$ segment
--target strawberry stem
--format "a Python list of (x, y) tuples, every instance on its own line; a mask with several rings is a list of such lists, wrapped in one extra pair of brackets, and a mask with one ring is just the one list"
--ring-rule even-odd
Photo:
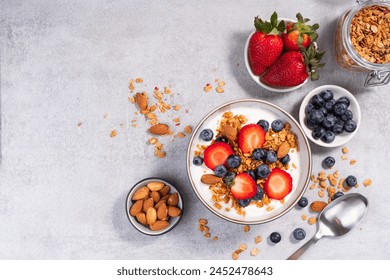
[(319, 78), (319, 74), (316, 70), (323, 68), (325, 64), (326, 63), (320, 63), (321, 60), (325, 53), (326, 52), (318, 52), (317, 48), (315, 44), (311, 43), (306, 49), (302, 46), (299, 47), (304, 59), (304, 62), (306, 66), (308, 74), (310, 75), (312, 81), (318, 80)]
[(285, 30), (285, 24), (283, 20), (278, 23), (278, 17), (276, 12), (274, 12), (271, 16), (270, 21), (264, 21), (260, 18), (258, 16), (254, 18), (254, 23), (256, 30), (264, 33), (267, 34), (277, 35)]

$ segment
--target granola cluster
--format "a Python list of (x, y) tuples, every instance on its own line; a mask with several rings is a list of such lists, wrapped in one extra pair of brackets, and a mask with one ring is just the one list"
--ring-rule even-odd
[(373, 63), (384, 64), (390, 62), (390, 12), (388, 8), (383, 6), (373, 5), (362, 9), (356, 14), (352, 20), (350, 27), (350, 37), (353, 47), (360, 56), (366, 60)]

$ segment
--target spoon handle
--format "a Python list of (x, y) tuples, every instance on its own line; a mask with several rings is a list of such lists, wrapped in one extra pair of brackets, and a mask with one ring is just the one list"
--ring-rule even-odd
[(312, 246), (323, 236), (321, 235), (317, 233), (317, 234), (300, 248), (287, 259), (288, 260), (296, 260), (298, 259)]

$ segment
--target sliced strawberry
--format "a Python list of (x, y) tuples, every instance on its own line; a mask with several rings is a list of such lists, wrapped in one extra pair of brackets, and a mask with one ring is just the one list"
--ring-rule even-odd
[(238, 143), (239, 146), (243, 153), (251, 153), (254, 149), (262, 147), (265, 141), (265, 137), (266, 133), (263, 128), (256, 124), (248, 124), (241, 128), (239, 132)]
[(257, 187), (256, 183), (251, 176), (247, 173), (241, 173), (236, 175), (234, 182), (231, 188), (231, 192), (234, 198), (239, 199), (239, 200), (252, 198), (252, 197), (256, 195), (257, 191)]
[(292, 178), (290, 174), (283, 170), (278, 168), (274, 168), (271, 172), (264, 184), (264, 188), (265, 192), (269, 198), (271, 198), (279, 200), (283, 198), (289, 194), (292, 190)]
[(211, 145), (205, 149), (204, 154), (204, 162), (207, 167), (213, 170), (214, 170), (216, 166), (223, 164), (225, 164), (226, 160), (230, 155), (234, 153), (232, 149), (229, 144), (222, 142), (218, 142)]

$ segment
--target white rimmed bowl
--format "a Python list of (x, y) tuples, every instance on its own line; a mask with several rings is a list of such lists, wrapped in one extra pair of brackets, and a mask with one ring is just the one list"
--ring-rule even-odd
[[(299, 112), (299, 120), (302, 127), (307, 137), (314, 143), (320, 146), (332, 148), (333, 147), (337, 147), (345, 144), (353, 138), (356, 134), (360, 126), (361, 118), (361, 111), (358, 102), (351, 92), (339, 86), (335, 85), (324, 85), (314, 89), (306, 95), (301, 104)], [(322, 91), (327, 89), (331, 90), (334, 94), (334, 99), (338, 100), (337, 99), (341, 97), (346, 97), (350, 100), (350, 104), (348, 109), (352, 111), (353, 115), (353, 120), (356, 122), (357, 126), (354, 132), (350, 133), (345, 132), (345, 131), (338, 135), (336, 135), (335, 140), (331, 143), (325, 143), (320, 139), (314, 139), (312, 135), (312, 130), (307, 126), (306, 122), (306, 118), (305, 108), (313, 96), (320, 93)]]
[[(210, 211), (221, 218), (231, 222), (242, 224), (259, 224), (269, 222), (282, 216), (288, 212), (298, 201), (304, 193), (309, 183), (312, 167), (312, 157), (309, 143), (304, 132), (297, 121), (288, 113), (279, 107), (271, 103), (256, 99), (241, 99), (226, 103), (218, 107), (213, 110), (203, 118), (195, 129), (189, 143), (187, 154), (187, 171), (192, 188), (199, 199)], [(293, 179), (293, 189), (291, 193), (284, 198), (284, 204), (276, 200), (272, 200), (270, 205), (274, 206), (274, 210), (268, 212), (265, 207), (259, 208), (254, 205), (250, 205), (245, 208), (246, 216), (239, 215), (233, 208), (229, 211), (225, 208), (231, 208), (231, 203), (221, 203), (222, 207), (221, 209), (216, 208), (212, 199), (212, 194), (208, 185), (201, 183), (202, 174), (213, 172), (204, 165), (198, 166), (193, 165), (193, 159), (198, 148), (198, 144), (203, 145), (210, 145), (210, 142), (203, 141), (200, 137), (201, 131), (206, 128), (210, 128), (215, 133), (223, 114), (229, 111), (236, 114), (244, 115), (248, 119), (247, 123), (256, 123), (260, 119), (265, 119), (270, 123), (277, 118), (290, 123), (293, 132), (297, 135), (299, 143), (299, 150), (289, 154), (291, 158), (289, 172)], [(296, 168), (293, 167), (293, 162)]]
[[(290, 92), (300, 88), (305, 84), (306, 84), (309, 79), (308, 77), (302, 84), (296, 86), (290, 87), (273, 87), (261, 82), (260, 77), (260, 76), (254, 74), (252, 71), (249, 60), (248, 54), (248, 50), (249, 42), (252, 36), (256, 31), (253, 31), (249, 36), (246, 42), (244, 52), (244, 58), (246, 67), (250, 75), (254, 81), (262, 87), (268, 90), (275, 92), (281, 92), (279, 93), (286, 92)], [(284, 20), (286, 25), (291, 22), (295, 22), (294, 20), (286, 18), (281, 18), (280, 20)]]
[[(180, 221), (184, 211), (183, 202), (182, 196), (177, 188), (167, 181), (160, 178), (153, 177), (151, 178), (147, 178), (140, 181), (135, 184), (131, 189), (127, 196), (126, 201), (126, 210), (127, 216), (130, 222), (136, 229), (142, 233), (147, 235), (156, 236), (164, 234), (172, 230)], [(129, 211), (134, 202), (131, 198), (132, 198), (134, 193), (140, 188), (146, 185), (151, 182), (156, 182), (154, 181), (162, 182), (166, 185), (170, 187), (170, 193), (177, 192), (179, 197), (178, 206), (181, 210), (181, 215), (177, 217), (169, 217), (169, 223), (170, 223), (168, 227), (162, 230), (152, 230), (148, 227), (142, 224), (134, 217), (130, 215)]]

